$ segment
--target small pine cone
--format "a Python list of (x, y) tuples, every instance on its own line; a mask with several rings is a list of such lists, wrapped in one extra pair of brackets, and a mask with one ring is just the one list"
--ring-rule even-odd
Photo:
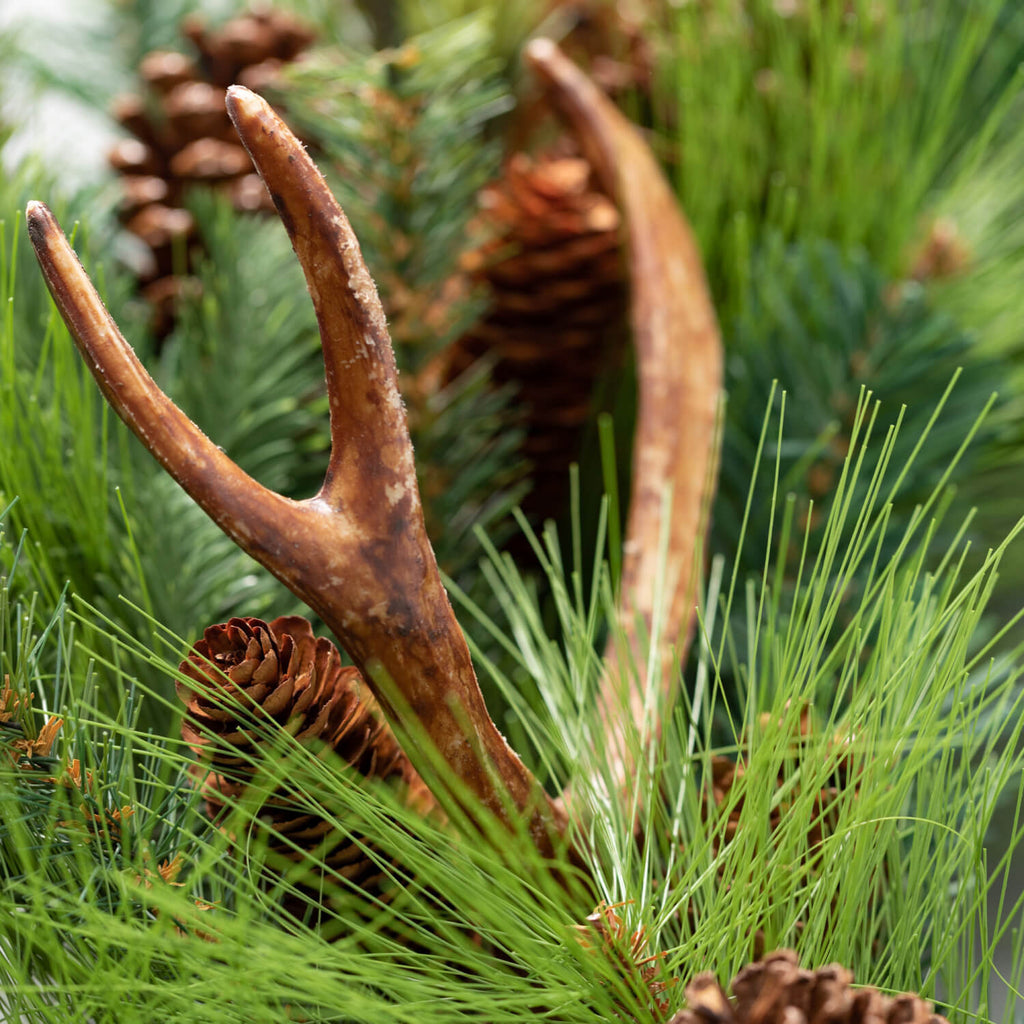
[[(197, 685), (178, 682), (178, 695), (187, 708), (181, 735), (201, 760), (197, 768), (208, 813), (215, 820), (223, 816), (227, 802), (240, 798), (256, 774), (266, 746), (265, 729), (268, 718), (289, 729), (300, 743), (320, 742), (330, 747), (355, 771), (366, 779), (389, 780), (400, 787), (408, 805), (425, 814), (433, 810), (433, 798), (395, 739), (357, 668), (343, 666), (337, 648), (327, 639), (314, 637), (309, 621), (295, 615), (268, 622), (253, 618), (238, 618), (208, 628), (179, 670)], [(368, 890), (380, 888), (380, 868), (352, 836), (335, 834), (329, 822), (299, 806), (295, 793), (281, 790), (270, 796), (257, 817), (269, 829), (268, 846), (281, 858), (298, 862), (306, 852), (317, 851), (333, 875)]]
[[(827, 785), (821, 788), (816, 795), (816, 811), (814, 823), (808, 833), (808, 853), (813, 853), (822, 842), (828, 829), (834, 826), (836, 815), (835, 806), (840, 794), (848, 789), (857, 790), (856, 774), (847, 738), (837, 734), (829, 745), (831, 749), (843, 753), (836, 761), (834, 771), (830, 774)], [(733, 785), (746, 773), (746, 754), (742, 754), (737, 760), (716, 756), (711, 759), (711, 776), (708, 782), (704, 806), (706, 816), (727, 802)], [(789, 738), (793, 759), (792, 770), (796, 769), (806, 756), (806, 750), (813, 728), (811, 709), (807, 706), (801, 708), (795, 731)], [(779, 826), (788, 808), (798, 791), (794, 791), (788, 800), (774, 802), (769, 824), (772, 832)], [(731, 840), (737, 829), (743, 805), (742, 798), (731, 807), (724, 837), (727, 842)], [(758, 728), (762, 734), (770, 730), (785, 728), (786, 722), (773, 722), (770, 715), (764, 714), (758, 718)], [(784, 765), (779, 771), (777, 781), (780, 788), (788, 786), (787, 769)]]
[(541, 519), (562, 512), (568, 485), (568, 466), (579, 458), (583, 427), (592, 413), (595, 384), (622, 350), (626, 332), (627, 284), (621, 260), (620, 217), (615, 205), (592, 182), (591, 168), (583, 158), (549, 155), (536, 159), (519, 152), (508, 161), (503, 178), (481, 192), (480, 229), (491, 237), (464, 259), (465, 270), (490, 293), (490, 311), (454, 345), (448, 355), (447, 382), (455, 378), (475, 360), (487, 354), (496, 360), (493, 374), (497, 384), (515, 384), (527, 415), (524, 454), (533, 462), (533, 488), (523, 505), (532, 518)]
[(242, 211), (272, 211), (273, 205), (230, 123), (225, 107), (225, 88), (236, 81), (265, 89), (284, 63), (293, 60), (313, 42), (313, 33), (290, 15), (268, 10), (240, 15), (213, 31), (195, 17), (187, 19), (182, 29), (198, 51), (195, 58), (173, 51), (155, 51), (146, 55), (138, 66), (143, 94), (122, 96), (114, 102), (113, 115), (133, 136), (118, 143), (108, 157), (113, 168), (125, 178), (125, 196), (119, 213), (126, 228), (152, 249), (152, 259), (143, 259), (137, 269), (144, 295), (161, 297), (154, 306), (153, 327), (159, 339), (174, 329), (173, 296), (195, 293), (195, 281), (178, 281), (183, 253), (187, 269), (194, 264), (198, 243), (190, 231), (188, 245), (173, 252), (168, 245), (154, 245), (150, 236), (153, 219), (150, 205), (186, 215), (181, 208), (186, 190), (200, 183), (220, 190)]
[(948, 1024), (945, 1018), (935, 1013), (931, 1003), (909, 993), (890, 998), (871, 987), (854, 987), (852, 973), (837, 964), (814, 970), (800, 969), (795, 953), (781, 949), (742, 969), (731, 982), (732, 999), (728, 997), (712, 973), (700, 974), (685, 987), (687, 1006), (673, 1017), (670, 1024)]
[[(605, 957), (624, 978), (632, 982), (634, 990), (647, 995), (650, 1010), (656, 1020), (662, 1021), (667, 1017), (669, 1004), (664, 993), (675, 981), (663, 979), (661, 971), (663, 954), (648, 954), (648, 938), (643, 927), (629, 935), (622, 917), (613, 908), (602, 901), (586, 919), (586, 924), (576, 926), (580, 943), (593, 954)], [(630, 1012), (624, 1008), (618, 1015), (623, 1019), (630, 1019)]]
[(971, 266), (973, 255), (956, 222), (948, 217), (939, 217), (930, 224), (925, 238), (919, 242), (909, 257), (909, 275), (912, 279), (923, 282), (942, 280), (961, 274)]
[[(733, 797), (733, 788), (749, 769), (747, 752), (742, 750), (736, 759), (714, 755), (710, 760), (710, 773), (705, 777), (702, 812), (708, 822), (729, 812), (726, 820), (712, 829), (714, 853), (718, 854), (724, 846), (732, 842), (743, 823), (744, 797)], [(850, 791), (856, 795), (858, 784), (857, 773), (846, 736), (837, 735), (828, 746), (840, 753), (825, 786), (815, 792), (811, 819), (802, 861), (808, 870), (814, 871), (821, 845), (834, 828), (838, 817), (838, 805), (843, 794)], [(800, 789), (792, 787), (789, 773), (798, 770), (806, 758), (808, 741), (813, 729), (811, 709), (805, 706), (801, 710), (794, 729), (788, 737), (792, 761), (780, 768), (776, 780), (779, 789), (788, 791), (787, 798), (773, 801), (767, 824), (769, 833), (774, 834), (783, 822), (794, 799), (800, 795)], [(759, 716), (757, 727), (762, 736), (768, 730), (790, 728), (786, 721), (774, 721), (770, 715)], [(764, 951), (763, 935), (759, 932), (754, 936), (754, 951), (757, 956)], [(688, 910), (693, 924), (693, 904)]]

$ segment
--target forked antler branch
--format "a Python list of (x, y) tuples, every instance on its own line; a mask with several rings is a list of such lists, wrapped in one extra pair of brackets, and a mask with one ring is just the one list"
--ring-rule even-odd
[[(49, 210), (41, 202), (28, 204), (28, 230), (51, 294), (107, 400), (164, 467), (224, 531), (320, 615), (371, 684), (379, 701), (407, 738), (425, 734), (452, 773), (482, 805), (509, 824), (525, 815), (540, 852), (550, 856), (566, 821), (497, 730), (485, 707), (465, 641), (442, 585), (424, 523), (404, 409), (397, 386), (395, 362), (381, 304), (348, 221), (301, 144), (264, 100), (241, 87), (228, 90), (228, 113), (269, 190), (303, 268), (318, 318), (326, 368), (332, 447), (325, 483), (316, 497), (296, 502), (268, 490), (243, 472), (157, 387), (116, 327)], [(431, 751), (408, 750), (414, 763), (432, 779)]]
[[(316, 497), (298, 503), (265, 489), (230, 460), (156, 386), (114, 324), (47, 207), (29, 204), (28, 229), (49, 289), (105, 396), (158, 460), (225, 532), (321, 615), (370, 682), (385, 711), (409, 742), (423, 734), (474, 799), (508, 823), (525, 815), (538, 849), (549, 856), (566, 824), (563, 810), (546, 796), (490, 721), (464, 640), (442, 586), (424, 524), (408, 433), (384, 314), (349, 223), (299, 142), (262, 99), (235, 86), (228, 93), (228, 111), (274, 200), (306, 275), (322, 336), (331, 418), (332, 451), (325, 482)], [(630, 691), (630, 718), (645, 729), (644, 686), (668, 686), (691, 633), (701, 559), (697, 544), (704, 505), (714, 478), (714, 424), (721, 381), (721, 347), (697, 249), (672, 193), (645, 143), (621, 114), (552, 44), (537, 40), (526, 53), (624, 212), (629, 234), (634, 334), (639, 366), (639, 407), (633, 485), (621, 598), (632, 658), (643, 650), (642, 633), (656, 620), (654, 579), (663, 576), (671, 593), (653, 678)], [(602, 699), (612, 751), (622, 752), (623, 725), (615, 720), (621, 678), (630, 677), (621, 652), (609, 647), (609, 679)], [(667, 570), (660, 564), (664, 487), (671, 487), (672, 518), (668, 526)], [(409, 757), (432, 779), (432, 751), (411, 748)]]
[[(550, 99), (569, 125), (606, 189), (619, 203), (627, 229), (632, 330), (637, 356), (638, 398), (630, 504), (619, 603), (628, 646), (624, 652), (610, 642), (605, 658), (608, 670), (602, 700), (608, 745), (624, 756), (626, 724), (620, 720), (624, 681), (640, 679), (627, 693), (629, 716), (645, 741), (650, 731), (645, 705), (649, 686), (672, 687), (694, 631), (698, 585), (703, 575), (702, 538), (717, 473), (715, 427), (722, 390), (722, 350), (718, 327), (697, 245), (670, 186), (643, 137), (594, 83), (548, 40), (538, 39), (527, 46), (526, 59), (545, 84)], [(649, 660), (647, 646), (657, 622), (655, 656)], [(671, 504), (666, 523), (666, 490)]]

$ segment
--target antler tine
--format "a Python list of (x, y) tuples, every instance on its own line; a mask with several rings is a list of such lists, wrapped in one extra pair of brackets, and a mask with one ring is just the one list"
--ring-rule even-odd
[[(549, 97), (568, 123), (605, 186), (620, 202), (628, 232), (633, 335), (638, 367), (638, 413), (634, 446), (633, 480), (622, 572), (620, 602), (631, 655), (643, 663), (637, 619), (649, 634), (656, 619), (656, 580), (663, 577), (669, 597), (661, 623), (656, 679), (647, 682), (669, 689), (692, 636), (702, 559), (699, 542), (716, 476), (715, 424), (722, 391), (722, 349), (715, 316), (697, 245), (668, 183), (639, 132), (585, 74), (548, 40), (536, 39), (527, 46), (525, 57), (546, 85)], [(605, 657), (610, 669), (602, 699), (613, 743), (622, 726), (614, 718), (620, 705), (621, 653), (610, 646)], [(641, 687), (629, 692), (631, 717), (645, 736), (645, 694)], [(662, 546), (665, 487), (672, 490), (667, 553)]]
[[(412, 497), (410, 489), (415, 490), (415, 470), (393, 352), (382, 306), (351, 225), (307, 152), (266, 101), (242, 86), (229, 87), (226, 103), (229, 116), (266, 185), (301, 263), (319, 323), (325, 362), (330, 410), (332, 446), (331, 460), (320, 497), (337, 508), (365, 505), (360, 520), (371, 520), (382, 511), (376, 505), (381, 494), (367, 495), (362, 476), (368, 471), (390, 477), (385, 486), (389, 504), (398, 504)], [(358, 474), (345, 469), (354, 458), (365, 459), (372, 452), (374, 464)], [(423, 532), (422, 539), (432, 561), (434, 556)]]
[(235, 86), (229, 92), (228, 111), (269, 188), (302, 265), (315, 306), (323, 342), (331, 416), (332, 452), (324, 485), (316, 497), (297, 503), (267, 490), (239, 469), (156, 386), (116, 328), (49, 211), (39, 202), (28, 206), (29, 233), (51, 293), (107, 399), (152, 453), (220, 527), (319, 614), (364, 673), (390, 719), (414, 746), (407, 753), (428, 778), (436, 778), (432, 752), (415, 748), (416, 737), (424, 733), (452, 773), (481, 804), (509, 824), (525, 815), (535, 843), (543, 854), (552, 855), (556, 836), (565, 829), (565, 815), (545, 794), (494, 726), (480, 693), (467, 646), (442, 585), (424, 523), (408, 432), (383, 312), (351, 227), (301, 144), (261, 97)]
[(234, 541), (264, 563), (278, 556), (286, 538), (266, 528), (277, 518), (287, 515), (292, 502), (270, 491), (248, 476), (193, 424), (157, 386), (113, 321), (50, 211), (42, 202), (29, 202), (26, 213), (28, 233), (47, 284), (61, 314), (105, 397), (161, 464)]

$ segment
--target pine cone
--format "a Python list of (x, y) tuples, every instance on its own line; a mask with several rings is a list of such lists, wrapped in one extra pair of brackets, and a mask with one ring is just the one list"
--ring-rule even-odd
[(592, 184), (590, 166), (583, 158), (549, 155), (535, 160), (520, 152), (509, 160), (503, 179), (482, 191), (481, 228), (493, 237), (465, 258), (465, 271), (487, 286), (491, 296), (491, 310), (450, 350), (447, 377), (449, 382), (481, 356), (489, 354), (496, 358), (494, 377), (497, 384), (515, 383), (528, 414), (524, 452), (534, 465), (534, 486), (523, 505), (528, 514), (540, 520), (564, 509), (568, 466), (580, 457), (581, 429), (591, 414), (596, 381), (621, 350), (626, 330), (627, 286), (620, 256), (619, 214), (613, 203)]
[[(816, 812), (807, 839), (808, 856), (814, 853), (836, 821), (835, 805), (841, 793), (851, 784), (856, 792), (856, 783), (852, 760), (848, 752), (838, 759), (828, 785), (822, 788), (816, 796)], [(705, 816), (709, 817), (728, 802), (732, 787), (746, 772), (746, 755), (742, 753), (738, 759), (716, 756), (711, 758), (711, 776), (708, 782), (704, 805)], [(800, 712), (796, 733), (790, 737), (794, 771), (804, 756), (808, 738), (812, 730), (811, 709), (805, 706)], [(739, 825), (743, 805), (742, 799), (731, 806), (723, 838), (727, 842), (731, 841)], [(798, 791), (794, 791), (788, 800), (774, 802), (769, 821), (771, 832), (777, 829)], [(758, 728), (763, 732), (769, 729), (786, 727), (784, 722), (773, 723), (770, 715), (764, 714), (758, 719)], [(777, 779), (778, 787), (784, 787), (788, 781), (786, 769), (780, 769)], [(848, 743), (842, 736), (837, 736), (833, 743), (837, 749), (846, 750)]]
[[(187, 708), (181, 735), (201, 760), (197, 768), (208, 813), (215, 821), (223, 817), (227, 802), (240, 798), (256, 774), (265, 751), (267, 718), (290, 730), (300, 743), (324, 742), (365, 779), (389, 780), (401, 789), (408, 805), (425, 814), (433, 810), (433, 798), (395, 739), (357, 668), (343, 666), (337, 649), (328, 639), (314, 637), (309, 621), (293, 615), (268, 622), (253, 618), (238, 618), (208, 628), (179, 670), (199, 685), (178, 684), (178, 695)], [(334, 833), (330, 822), (300, 807), (295, 791), (280, 790), (268, 798), (257, 819), (268, 829), (268, 848), (280, 858), (296, 862), (314, 850), (335, 877), (379, 895), (383, 878), (377, 861), (366, 853), (357, 837)]]
[(940, 281), (963, 273), (971, 267), (973, 255), (956, 222), (946, 216), (935, 219), (929, 226), (926, 237), (918, 242), (908, 261), (910, 265), (909, 276), (919, 282)]
[[(835, 827), (838, 817), (838, 803), (843, 794), (849, 790), (856, 794), (858, 773), (845, 736), (837, 735), (830, 745), (840, 753), (827, 784), (815, 793), (812, 817), (800, 863), (809, 873), (817, 870), (820, 846)], [(736, 759), (720, 756), (712, 756), (703, 796), (703, 815), (708, 821), (727, 813), (724, 826), (710, 824), (714, 854), (718, 854), (724, 845), (731, 843), (742, 826), (743, 797), (732, 798), (732, 788), (748, 771), (746, 751), (742, 751)], [(790, 775), (799, 769), (801, 760), (805, 758), (809, 738), (813, 727), (810, 707), (802, 707), (795, 729), (788, 739), (792, 760), (780, 768), (776, 780), (778, 788), (787, 790), (787, 798), (773, 801), (768, 822), (769, 831), (773, 835), (782, 824), (800, 790), (790, 786)], [(774, 720), (765, 713), (758, 720), (758, 731), (787, 728), (787, 722)], [(764, 935), (759, 931), (754, 937), (754, 953), (759, 956), (764, 952)], [(695, 924), (693, 903), (688, 905), (691, 924)]]
[[(638, 993), (646, 993), (650, 1001), (648, 1007), (656, 1020), (664, 1020), (668, 1012), (668, 1002), (664, 997), (665, 990), (674, 984), (674, 980), (664, 980), (661, 974), (662, 954), (648, 955), (648, 938), (643, 927), (630, 934), (617, 910), (602, 901), (586, 919), (586, 924), (576, 926), (581, 944), (588, 950), (609, 960)], [(624, 1007), (618, 1015), (624, 1019), (629, 1019), (630, 1013)]]
[(123, 177), (124, 195), (120, 215), (126, 229), (144, 242), (149, 252), (139, 273), (143, 293), (154, 309), (154, 330), (162, 338), (173, 328), (177, 300), (184, 290), (196, 286), (179, 278), (183, 256), (187, 270), (192, 264), (199, 244), (193, 219), (182, 207), (185, 190), (196, 185), (209, 185), (227, 194), (238, 210), (272, 210), (270, 199), (230, 124), (225, 108), (225, 88), (236, 82), (260, 90), (271, 84), (282, 64), (293, 59), (313, 41), (313, 33), (288, 14), (268, 10), (241, 15), (211, 32), (197, 16), (189, 17), (182, 28), (197, 50), (197, 59), (174, 51), (153, 51), (143, 59), (138, 70), (145, 87), (142, 95), (121, 96), (114, 104), (114, 116), (134, 137), (120, 141), (110, 153), (110, 163)]
[(729, 999), (712, 973), (700, 974), (686, 986), (687, 1007), (673, 1017), (670, 1024), (948, 1024), (946, 1019), (934, 1013), (931, 1003), (909, 994), (888, 997), (871, 987), (852, 987), (852, 973), (837, 964), (812, 971), (800, 968), (795, 953), (781, 949), (742, 969), (731, 982), (733, 998)]

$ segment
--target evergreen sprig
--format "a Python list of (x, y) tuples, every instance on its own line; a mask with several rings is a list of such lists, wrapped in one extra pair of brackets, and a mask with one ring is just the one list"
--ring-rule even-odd
[[(1019, 650), (993, 661), (997, 637), (979, 646), (975, 639), (1005, 544), (970, 571), (960, 543), (925, 554), (935, 543), (931, 497), (919, 519), (897, 533), (894, 558), (875, 558), (887, 517), (879, 503), (833, 505), (826, 544), (793, 590), (769, 562), (763, 588), (740, 593), (717, 569), (709, 582), (696, 691), (673, 715), (656, 706), (664, 725), (661, 742), (625, 801), (602, 784), (593, 633), (614, 606), (600, 557), (593, 592), (579, 589), (584, 551), (561, 553), (553, 532), (545, 540), (551, 585), (566, 618), (559, 640), (549, 637), (528, 584), (500, 555), (495, 578), (511, 620), (502, 629), (519, 657), (521, 677), (504, 681), (510, 703), (592, 827), (587, 848), (599, 898), (614, 906), (625, 936), (643, 933), (667, 983), (715, 964), (724, 977), (747, 961), (758, 944), (793, 944), (810, 963), (838, 959), (883, 988), (913, 988), (948, 1001), (955, 1022), (986, 1014), (993, 940), (1008, 933), (1021, 908), (1003, 899), (995, 921), (986, 921), (986, 894), (1003, 889), (1007, 862), (988, 866), (977, 856), (994, 813), (1021, 798)], [(580, 938), (588, 901), (576, 887), (562, 888), (522, 835), (462, 833), (419, 818), (378, 790), (367, 790), (268, 720), (270, 748), (253, 792), (240, 799), (220, 832), (203, 837), (179, 783), (189, 761), (180, 748), (139, 733), (130, 699), (114, 719), (88, 712), (88, 694), (78, 699), (74, 749), (108, 750), (92, 762), (111, 787), (102, 808), (133, 804), (131, 843), (104, 838), (105, 853), (82, 831), (56, 828), (52, 798), (33, 819), (42, 842), (26, 841), (26, 814), (3, 819), (17, 838), (17, 869), (0, 895), (11, 922), (1, 938), (6, 1005), (52, 1023), (74, 1019), (145, 1020), (159, 1008), (164, 1020), (272, 1020), (288, 1014), (310, 1020), (445, 1022), (460, 1014), (513, 1023), (533, 1013), (568, 1021), (661, 1020), (683, 997), (678, 983), (656, 994), (601, 943)], [(262, 801), (286, 782), (312, 812), (365, 839), (400, 887), (389, 904), (369, 903), (354, 888), (327, 885), (308, 925), (280, 913), (279, 901), (317, 861), (289, 865), (276, 890), (258, 884), (266, 851), (248, 837)], [(708, 807), (712, 755), (743, 753), (744, 767), (728, 805), (738, 813), (734, 836)], [(118, 630), (116, 647), (173, 678), (177, 671), (160, 646)], [(838, 618), (844, 579), (827, 566), (869, 567), (852, 620)], [(93, 676), (153, 701), (161, 689), (132, 681), (100, 656)], [(160, 853), (186, 848), (181, 887), (151, 876)], [(882, 476), (859, 457), (859, 428), (843, 476), (849, 493), (859, 492), (858, 473)], [(743, 639), (731, 635), (733, 594), (753, 627)], [(741, 684), (733, 696), (723, 692), (721, 669), (732, 658)], [(1012, 846), (1024, 841), (1024, 822), (1011, 810)], [(528, 679), (542, 698), (535, 711), (522, 693)], [(4, 633), (5, 659), (20, 650), (11, 631)], [(71, 846), (66, 857), (51, 857), (56, 836)], [(7, 773), (3, 799), (23, 799)], [(30, 665), (18, 682), (43, 686)], [(799, 727), (804, 708), (812, 709), (813, 729)], [(864, 660), (866, 635), (882, 639)], [(780, 450), (763, 471), (777, 477)], [(61, 642), (55, 627), (41, 643)]]
[(76, 358), (67, 333), (54, 311), (33, 267), (18, 256), (22, 221), (12, 204), (6, 207), (0, 244), (0, 283), (6, 312), (0, 324), (0, 349), (3, 371), (0, 381), (0, 433), (3, 437), (4, 457), (0, 462), (0, 501), (20, 500), (9, 513), (8, 530), (17, 533), (28, 528), (35, 553), (25, 564), (25, 584), (52, 605), (56, 602), (69, 578), (81, 579), (84, 585), (99, 589), (113, 576), (118, 576), (127, 593), (133, 593), (136, 580), (131, 568), (121, 562), (122, 537), (115, 502), (114, 486), (134, 487), (127, 451), (127, 434), (98, 400), (85, 369)]
[(468, 309), (452, 304), (427, 323), (406, 313), (428, 313), (442, 298), (439, 287), (457, 268), (466, 224), (476, 210), (477, 191), (500, 170), (501, 149), (492, 129), (495, 118), (509, 110), (513, 102), (491, 49), (491, 29), (485, 17), (475, 16), (456, 20), (406, 42), (397, 49), (367, 55), (332, 47), (288, 70), (283, 94), (295, 123), (310, 134), (325, 151), (327, 174), (339, 201), (352, 222), (388, 313), (399, 366), (405, 372), (417, 372), (459, 329)]
[(768, 234), (781, 233), (785, 239), (825, 237), (845, 249), (864, 247), (887, 275), (900, 274), (908, 250), (922, 231), (921, 220), (941, 186), (952, 181), (960, 160), (998, 124), (1009, 126), (1005, 98), (1019, 91), (1014, 79), (1024, 29), (1015, 5), (1004, 0), (934, 4), (921, 0), (860, 0), (852, 4), (777, 3), (772, 0), (715, 1), (674, 7), (659, 53), (655, 91), (656, 125), (666, 138), (665, 157), (674, 168), (682, 202), (701, 242), (718, 307), (729, 314), (744, 294), (752, 256)]
[[(93, 913), (151, 923), (157, 917), (142, 892), (156, 886), (178, 886), (190, 890), (193, 914), (202, 904), (192, 886), (184, 884), (209, 828), (197, 812), (195, 797), (183, 783), (179, 758), (165, 745), (139, 730), (138, 692), (115, 668), (92, 666), (82, 679), (74, 621), (64, 600), (47, 614), (13, 596), (10, 577), (0, 577), (0, 800), (0, 871), (7, 914), (20, 923), (37, 909), (67, 901), (62, 916), (53, 916), (49, 924), (68, 960), (88, 957), (98, 943), (76, 932), (84, 919), (70, 901), (76, 888)], [(41, 980), (63, 969), (41, 943), (27, 941), (16, 926), (5, 930), (3, 954)], [(116, 688), (116, 717), (108, 720), (94, 705), (97, 690), (110, 682)], [(23, 543), (13, 549), (0, 532), (6, 563), (15, 576), (32, 555)]]
[[(947, 313), (935, 310), (916, 282), (889, 284), (863, 253), (845, 256), (832, 244), (805, 242), (794, 246), (768, 245), (752, 265), (751, 288), (742, 314), (726, 329), (729, 355), (726, 368), (728, 397), (721, 464), (722, 480), (714, 511), (711, 541), (713, 551), (735, 551), (744, 517), (749, 482), (758, 457), (759, 412), (766, 381), (778, 381), (777, 402), (789, 395), (785, 446), (776, 452), (769, 441), (768, 458), (778, 458), (778, 493), (796, 495), (796, 520), (809, 523), (808, 556), (819, 551), (829, 510), (839, 498), (837, 490), (864, 387), (879, 404), (878, 432), (898, 421), (890, 480), (904, 476), (891, 511), (893, 537), (937, 484), (991, 396), (1001, 388), (1004, 373), (998, 362), (977, 352), (975, 338), (960, 328)], [(1005, 410), (984, 420), (968, 457), (957, 465), (953, 481), (968, 477), (975, 457), (985, 455), (1006, 426)], [(756, 537), (765, 536), (772, 514), (767, 481), (753, 503), (748, 525)], [(851, 500), (855, 508), (866, 500), (868, 474)], [(937, 416), (924, 447), (910, 458), (929, 421)], [(760, 572), (763, 563), (757, 547), (749, 571)]]

